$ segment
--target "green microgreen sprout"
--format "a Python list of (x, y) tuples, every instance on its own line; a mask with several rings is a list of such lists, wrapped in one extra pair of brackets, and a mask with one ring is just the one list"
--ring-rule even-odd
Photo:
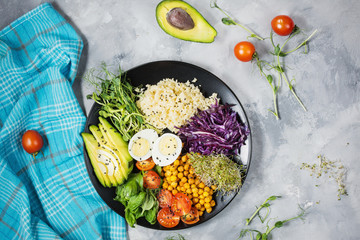
[(101, 106), (99, 111), (99, 115), (105, 118), (110, 118), (111, 121), (121, 134), (126, 142), (137, 132), (142, 129), (149, 128), (153, 128), (150, 124), (146, 122), (144, 117), (137, 108), (136, 103), (137, 96), (134, 91), (133, 87), (123, 71), (119, 68), (119, 73), (115, 74), (109, 71), (105, 63), (102, 63), (100, 70), (92, 69), (84, 76), (85, 80), (95, 87), (95, 91), (91, 94), (87, 95), (87, 99), (92, 99)]
[(196, 153), (189, 153), (189, 159), (194, 170), (194, 171), (207, 186), (216, 185), (218, 193), (225, 195), (230, 193), (234, 191), (238, 191), (242, 185), (242, 177), (244, 173), (243, 165), (240, 165), (232, 160), (226, 156), (222, 154), (214, 155), (200, 155)]
[[(266, 224), (266, 228), (265, 232), (261, 232), (260, 230), (247, 228), (248, 229), (242, 229), (239, 235), (239, 239), (244, 237), (249, 234), (250, 240), (255, 240), (253, 239), (260, 240), (266, 240), (270, 239), (271, 235), (271, 232), (275, 229), (283, 227), (288, 222), (295, 220), (299, 218), (303, 220), (304, 220), (305, 210), (306, 209), (302, 208), (299, 204), (300, 213), (294, 217), (287, 219), (279, 221), (276, 221), (271, 227), (269, 222), (273, 219), (268, 220)], [(265, 219), (263, 219), (258, 215), (263, 224)], [(264, 202), (267, 206), (266, 201)]]
[[(344, 181), (345, 181), (346, 174), (346, 170), (344, 166), (341, 162), (340, 160), (336, 161), (332, 161), (327, 159), (325, 156), (321, 155), (318, 156), (319, 161), (318, 163), (310, 164), (306, 163), (302, 163), (302, 165), (300, 169), (305, 169), (309, 171), (310, 171), (310, 176), (311, 176), (315, 175), (318, 179), (319, 178), (324, 175), (326, 175), (330, 178), (334, 179), (338, 187), (337, 194), (338, 200), (341, 200), (341, 196), (344, 195), (348, 195)], [(320, 186), (317, 183), (316, 187)]]
[[(266, 220), (270, 212), (270, 203), (268, 202), (273, 201), (277, 199), (282, 197), (280, 196), (274, 196), (276, 195), (268, 197), (259, 207), (258, 206), (255, 212), (253, 213), (251, 217), (246, 219), (246, 224), (244, 225), (249, 225), (253, 219), (258, 215), (262, 223)], [(261, 209), (262, 209), (265, 208), (267, 209), (267, 213), (266, 213), (265, 217), (261, 217), (260, 213), (259, 215)]]
[(218, 0), (211, 0), (210, 5), (211, 8), (216, 8), (222, 12), (226, 17), (222, 18), (222, 23), (226, 25), (235, 25), (240, 27), (249, 33), (251, 35), (247, 38), (255, 38), (259, 40), (263, 40), (265, 39), (259, 36), (249, 29), (243, 25), (237, 22), (232, 18), (231, 18), (229, 14), (226, 13), (223, 9), (218, 6), (217, 1)]

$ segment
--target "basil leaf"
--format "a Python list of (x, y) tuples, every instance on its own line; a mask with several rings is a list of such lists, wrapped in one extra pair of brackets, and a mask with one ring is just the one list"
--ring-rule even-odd
[(127, 208), (125, 208), (125, 218), (127, 222), (130, 226), (130, 227), (134, 227), (135, 222), (136, 224), (136, 219), (134, 214)]
[(139, 194), (131, 197), (128, 202), (128, 206), (127, 206), (131, 212), (135, 213), (137, 210), (143, 203), (145, 199), (146, 193), (144, 192), (140, 192)]

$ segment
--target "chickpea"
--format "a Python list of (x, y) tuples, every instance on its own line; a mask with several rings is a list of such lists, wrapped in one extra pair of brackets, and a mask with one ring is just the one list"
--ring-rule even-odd
[(195, 204), (199, 202), (199, 199), (198, 198), (194, 196), (193, 200), (193, 204), (194, 202)]
[(177, 177), (173, 175), (173, 176), (170, 177), (170, 182), (175, 182), (177, 179)]
[(198, 186), (200, 188), (204, 188), (205, 186), (206, 185), (202, 182), (200, 182)]
[(184, 166), (184, 170), (187, 170), (185, 171), (189, 170), (190, 166), (187, 162)]
[(184, 185), (185, 188), (188, 189), (190, 188), (190, 184), (186, 182)]
[(178, 178), (181, 179), (184, 177), (184, 174), (181, 172), (180, 171), (177, 175)]
[(204, 200), (206, 203), (210, 203), (211, 202), (211, 198), (209, 197), (205, 197)]
[(211, 208), (206, 208), (206, 211), (207, 213), (211, 213), (212, 212), (212, 208), (210, 207)]
[(215, 200), (211, 200), (210, 204), (212, 208), (213, 207), (216, 205)]
[(197, 193), (198, 191), (199, 190), (195, 187), (196, 188), (191, 188), (191, 189), (193, 193)]
[(177, 170), (180, 172), (183, 172), (184, 171), (184, 167), (183, 166), (179, 166)]
[(172, 194), (174, 195), (178, 193), (178, 190), (174, 189), (173, 191), (172, 189)]
[(187, 190), (186, 188), (186, 193), (191, 194), (192, 192), (190, 188), (188, 188)]
[(172, 181), (170, 185), (174, 188), (176, 188), (178, 184), (175, 180), (173, 183)]
[(203, 194), (204, 190), (203, 192), (203, 189), (200, 188), (198, 191), (198, 194), (201, 194), (199, 195)]
[(181, 180), (181, 182), (186, 183), (187, 182), (187, 178), (185, 177), (184, 176)]
[(186, 178), (189, 174), (189, 173), (186, 169), (183, 173), (185, 177), (186, 175)]
[(195, 206), (196, 209), (200, 210), (202, 207), (200, 203), (197, 203)]
[(204, 197), (208, 197), (209, 195), (209, 193), (205, 191), (204, 190), (203, 195)]
[(211, 185), (211, 189), (214, 190), (218, 189), (217, 188), (217, 186), (215, 185)]
[(201, 181), (199, 180), (201, 179), (197, 178), (195, 180), (195, 184), (198, 185), (199, 185)]
[(178, 166), (180, 163), (181, 162), (177, 159), (178, 160), (175, 160), (173, 164), (174, 166)]
[(197, 192), (193, 192), (193, 196), (195, 197), (199, 197), (198, 193)]
[(165, 189), (169, 186), (168, 182), (164, 181), (163, 184), (163, 188)]
[(202, 216), (204, 212), (202, 211), (197, 211), (199, 212), (199, 216)]
[(204, 204), (204, 207), (207, 209), (211, 208), (210, 202), (209, 204), (208, 202)]
[(207, 185), (204, 189), (204, 191), (209, 193), (210, 191), (210, 189)]
[(171, 190), (172, 192), (173, 188), (172, 186), (168, 186), (167, 190), (168, 189), (170, 192)]
[(206, 204), (205, 203), (204, 199), (199, 199), (199, 203), (202, 205)]

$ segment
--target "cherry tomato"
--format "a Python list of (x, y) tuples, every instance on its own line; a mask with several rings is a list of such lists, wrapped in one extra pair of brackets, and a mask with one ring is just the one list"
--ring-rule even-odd
[(174, 227), (178, 225), (180, 221), (180, 217), (175, 215), (170, 209), (169, 207), (165, 207), (167, 208), (162, 208), (158, 213), (157, 215), (157, 219), (160, 225), (164, 226), (162, 227), (170, 228)]
[(34, 158), (39, 151), (40, 151), (44, 144), (42, 136), (36, 131), (34, 130), (29, 130), (25, 132), (25, 133), (22, 137), (22, 145), (25, 151), (29, 153), (34, 155)]
[(165, 189), (161, 189), (157, 196), (157, 199), (161, 208), (170, 207), (173, 195), (172, 194), (169, 190)]
[(294, 22), (289, 16), (285, 15), (278, 15), (280, 16), (276, 16), (271, 22), (271, 25), (274, 32), (279, 35), (282, 36), (286, 36), (291, 34), (295, 26)]
[(184, 223), (189, 224), (193, 224), (197, 223), (200, 219), (199, 217), (199, 213), (197, 209), (194, 207), (192, 207), (189, 213), (186, 214), (182, 216), (181, 215), (181, 219)]
[(178, 193), (173, 196), (171, 204), (171, 209), (174, 214), (178, 216), (182, 216), (190, 212), (191, 208), (191, 201), (189, 197), (183, 193)]
[(156, 172), (150, 170), (150, 171), (145, 172), (143, 178), (143, 186), (146, 188), (151, 189), (155, 189), (159, 188), (161, 184), (161, 180), (159, 176)]
[(151, 159), (153, 158), (149, 158), (149, 159), (141, 161), (137, 161), (136, 163), (136, 167), (140, 170), (142, 171), (146, 171), (150, 170), (155, 166), (155, 162)]
[(237, 43), (234, 48), (234, 53), (237, 59), (243, 62), (246, 62), (251, 61), (255, 52), (255, 48), (253, 44), (247, 41), (244, 41)]

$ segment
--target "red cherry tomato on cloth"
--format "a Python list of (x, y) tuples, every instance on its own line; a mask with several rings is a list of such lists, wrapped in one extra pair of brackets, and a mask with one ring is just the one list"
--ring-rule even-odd
[(242, 41), (242, 42), (237, 43), (234, 48), (234, 53), (237, 59), (243, 62), (246, 62), (251, 61), (255, 52), (255, 48), (253, 44), (250, 42), (246, 41)]
[(161, 208), (170, 207), (171, 205), (173, 195), (172, 194), (169, 190), (165, 189), (161, 189), (157, 196), (157, 199)]
[(152, 189), (156, 189), (160, 187), (161, 181), (161, 180), (159, 176), (156, 172), (152, 171), (148, 171), (144, 173), (143, 178), (143, 182), (144, 188)]
[(276, 16), (271, 22), (271, 25), (274, 32), (279, 35), (282, 36), (286, 36), (291, 34), (295, 26), (294, 22), (289, 16), (285, 15), (278, 15), (280, 16)]
[(180, 216), (176, 216), (173, 212), (172, 213), (169, 207), (165, 207), (167, 208), (163, 208), (158, 212), (157, 219), (160, 225), (164, 226), (162, 227), (170, 228), (174, 227), (178, 225), (180, 221)]
[(191, 201), (189, 197), (183, 193), (178, 193), (173, 196), (171, 204), (171, 210), (174, 214), (178, 216), (182, 216), (189, 213), (191, 209)]
[(42, 136), (36, 131), (34, 130), (29, 130), (25, 132), (25, 133), (22, 137), (22, 145), (25, 151), (31, 154), (35, 157), (39, 151), (40, 151), (44, 144)]

